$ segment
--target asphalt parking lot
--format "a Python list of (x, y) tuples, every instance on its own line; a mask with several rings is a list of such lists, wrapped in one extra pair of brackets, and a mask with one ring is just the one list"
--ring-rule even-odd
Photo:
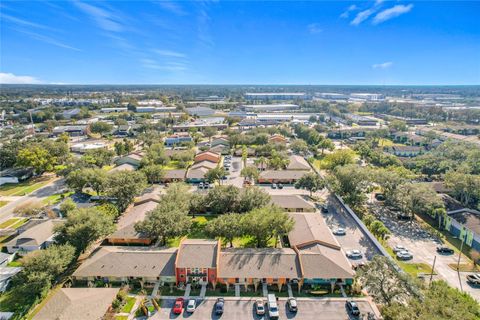
[[(168, 299), (162, 300), (161, 310), (154, 315), (151, 319), (225, 319), (231, 320), (239, 319), (268, 319), (268, 315), (264, 317), (256, 315), (254, 306), (255, 298), (225, 298), (225, 305), (224, 314), (220, 316), (215, 315), (213, 311), (216, 299), (212, 297), (204, 300), (197, 300), (197, 308), (194, 313), (190, 314), (185, 312), (180, 315), (174, 315), (171, 311), (174, 301), (173, 299)], [(298, 299), (298, 313), (291, 313), (287, 310), (286, 303), (286, 299), (279, 299), (280, 319), (319, 320), (334, 320), (359, 319), (350, 315), (346, 309), (345, 304), (346, 299), (342, 298), (334, 298), (312, 299)], [(368, 299), (355, 299), (362, 313), (375, 312)]]
[(346, 229), (346, 235), (342, 236), (335, 236), (345, 252), (351, 250), (361, 250), (363, 257), (360, 259), (350, 259), (351, 264), (368, 261), (372, 259), (374, 255), (381, 254), (373, 244), (371, 240), (363, 233), (354, 219), (345, 212), (339, 208), (334, 200), (330, 198), (328, 202), (328, 213), (321, 213), (329, 227), (332, 231), (339, 227)]

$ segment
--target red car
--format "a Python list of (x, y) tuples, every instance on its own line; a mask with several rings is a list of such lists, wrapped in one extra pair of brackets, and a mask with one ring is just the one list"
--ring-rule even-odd
[(177, 298), (175, 301), (172, 312), (177, 315), (182, 314), (183, 310), (184, 303), (184, 299), (182, 298)]

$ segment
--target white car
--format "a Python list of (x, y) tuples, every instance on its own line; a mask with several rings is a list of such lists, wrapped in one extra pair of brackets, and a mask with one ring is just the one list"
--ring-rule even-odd
[(398, 259), (403, 260), (409, 260), (413, 258), (413, 255), (407, 250), (398, 251), (396, 255)]
[(186, 311), (189, 313), (193, 313), (195, 311), (196, 307), (196, 301), (195, 299), (191, 299), (189, 300), (188, 301), (188, 305), (187, 303)]
[(403, 245), (397, 244), (393, 249), (394, 253), (397, 253), (401, 251), (407, 251), (407, 250)]
[(341, 236), (346, 235), (346, 230), (343, 228), (338, 228), (334, 230), (333, 233), (334, 235)]
[(363, 257), (362, 252), (359, 250), (350, 250), (346, 252), (346, 256), (351, 259), (359, 259)]

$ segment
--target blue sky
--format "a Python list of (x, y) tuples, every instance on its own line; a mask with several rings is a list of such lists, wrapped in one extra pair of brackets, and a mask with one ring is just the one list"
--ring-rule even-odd
[(13, 1), (3, 0), (0, 4), (0, 54), (0, 83), (132, 84), (414, 84), (480, 84), (480, 2), (476, 1), (315, 1), (303, 2), (273, 1), (56, 1)]

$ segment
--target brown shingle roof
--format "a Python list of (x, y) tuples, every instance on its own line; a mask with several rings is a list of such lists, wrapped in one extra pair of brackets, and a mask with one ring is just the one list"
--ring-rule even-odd
[(62, 288), (55, 293), (33, 318), (33, 320), (99, 320), (103, 318), (119, 290), (118, 288)]
[(276, 205), (284, 209), (311, 209), (315, 208), (315, 206), (298, 195), (271, 195), (271, 203)]
[(308, 162), (301, 156), (295, 155), (293, 155), (289, 157), (289, 161), (290, 160), (288, 167), (287, 165), (287, 170), (311, 170), (311, 168)]
[(144, 220), (147, 213), (153, 210), (157, 207), (158, 203), (154, 201), (149, 201), (132, 207), (129, 211), (122, 215), (117, 224), (117, 230), (111, 235), (106, 238), (111, 239), (137, 239), (146, 238), (146, 235), (141, 234), (136, 231), (134, 227), (136, 223)]
[(345, 256), (345, 253), (340, 249), (336, 249), (318, 244), (313, 244), (313, 245), (300, 249), (299, 253), (302, 266), (303, 277), (309, 279), (319, 278), (324, 279), (340, 278), (342, 279), (353, 278), (354, 272), (350, 263)]
[(165, 249), (148, 247), (128, 247), (104, 246), (87, 259), (72, 275), (76, 277), (93, 277), (97, 276), (104, 277), (146, 277), (175, 276), (175, 261), (177, 250), (176, 248)]
[(288, 235), (289, 241), (291, 246), (301, 247), (307, 245), (314, 243), (320, 243), (333, 248), (340, 248), (339, 244), (332, 234), (322, 217), (317, 213), (290, 213), (289, 215), (294, 219), (295, 223), (293, 230)]
[(6, 244), (6, 246), (39, 246), (41, 245), (51, 238), (54, 234), (53, 230), (54, 226), (64, 222), (61, 220), (55, 220), (49, 219), (34, 226), (19, 235)]
[(177, 268), (192, 268), (196, 267), (201, 268), (217, 268), (217, 260), (218, 256), (219, 244), (217, 240), (195, 239), (184, 239), (180, 244), (178, 256), (177, 261)]
[(218, 277), (223, 278), (287, 278), (292, 279), (301, 278), (301, 270), (297, 254), (293, 249), (285, 248), (270, 248), (258, 249), (248, 248), (246, 249), (225, 249), (220, 254), (218, 273)]
[(299, 179), (309, 171), (299, 170), (268, 170), (260, 173), (260, 179), (286, 179), (288, 180), (293, 179), (291, 180)]
[(165, 172), (164, 179), (184, 179), (186, 174), (186, 170), (182, 169), (177, 169), (179, 170), (169, 170)]

